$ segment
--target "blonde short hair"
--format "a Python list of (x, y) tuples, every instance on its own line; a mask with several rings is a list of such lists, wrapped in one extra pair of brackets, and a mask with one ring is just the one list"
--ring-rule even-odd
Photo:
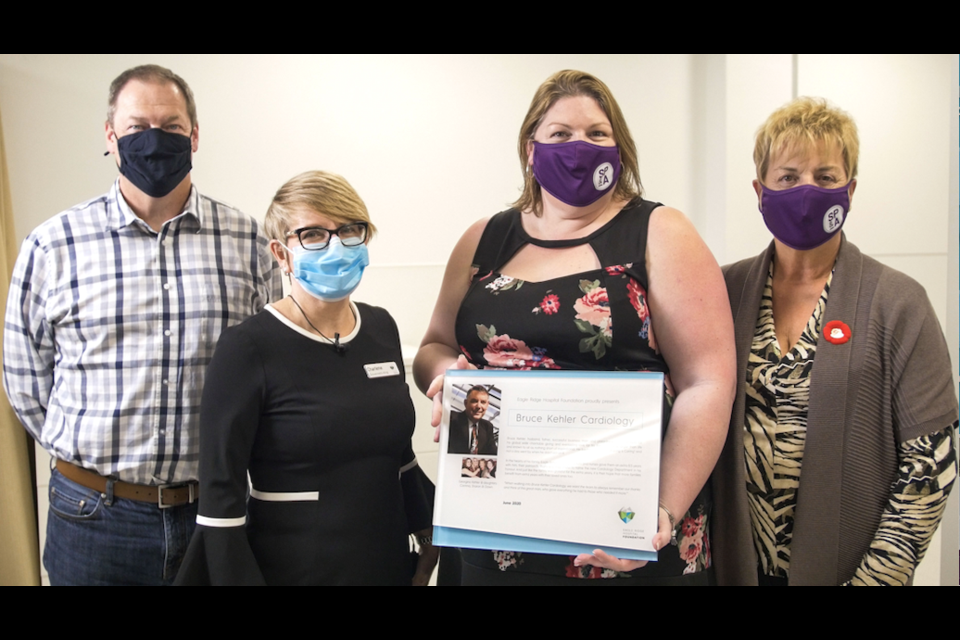
[(754, 159), (758, 179), (762, 182), (767, 171), (771, 154), (797, 145), (804, 147), (824, 142), (837, 145), (842, 153), (847, 180), (857, 178), (859, 145), (859, 140), (856, 125), (851, 116), (842, 110), (831, 106), (823, 98), (800, 97), (776, 110), (757, 131), (754, 152)]
[(537, 90), (521, 127), (518, 143), (518, 151), (524, 178), (524, 186), (520, 197), (513, 205), (522, 211), (531, 211), (538, 216), (542, 215), (542, 196), (540, 186), (532, 172), (528, 170), (527, 144), (534, 139), (535, 133), (547, 111), (560, 99), (565, 97), (586, 96), (594, 99), (610, 121), (614, 140), (619, 148), (622, 167), (620, 176), (614, 191), (616, 199), (631, 200), (643, 194), (639, 174), (637, 150), (621, 110), (609, 89), (601, 80), (585, 72), (573, 70), (564, 70), (551, 75)]
[(308, 208), (328, 218), (338, 226), (354, 222), (364, 222), (368, 224), (368, 239), (376, 233), (376, 228), (371, 221), (365, 204), (355, 190), (343, 177), (333, 173), (322, 171), (308, 171), (293, 178), (284, 184), (276, 193), (268, 209), (265, 219), (265, 231), (270, 239), (286, 244), (286, 234), (292, 230), (292, 220), (299, 208)]

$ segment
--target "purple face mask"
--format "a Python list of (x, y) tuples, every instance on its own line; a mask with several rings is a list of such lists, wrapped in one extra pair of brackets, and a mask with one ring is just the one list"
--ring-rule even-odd
[(780, 191), (771, 190), (762, 185), (762, 196), (760, 208), (766, 225), (773, 235), (785, 245), (798, 250), (809, 250), (824, 244), (840, 230), (848, 215), (850, 205), (849, 184), (835, 189), (820, 188), (814, 185), (803, 185)]
[(584, 141), (572, 141), (563, 143), (547, 144), (534, 142), (534, 151), (533, 169), (535, 178), (546, 191), (562, 202), (571, 206), (582, 207), (592, 204), (611, 190), (619, 178), (621, 167), (618, 148), (594, 145)]

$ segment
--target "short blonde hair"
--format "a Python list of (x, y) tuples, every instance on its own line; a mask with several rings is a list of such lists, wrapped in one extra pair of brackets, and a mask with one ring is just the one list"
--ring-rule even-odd
[(322, 171), (308, 171), (293, 178), (284, 184), (276, 193), (268, 209), (265, 219), (265, 231), (270, 239), (286, 244), (286, 235), (291, 229), (293, 218), (299, 208), (308, 208), (330, 219), (338, 226), (354, 222), (364, 222), (368, 224), (368, 239), (376, 233), (376, 228), (371, 221), (365, 204), (355, 190), (343, 177), (333, 173)]
[(837, 144), (842, 154), (848, 181), (856, 178), (858, 166), (859, 140), (856, 125), (851, 116), (840, 109), (830, 106), (824, 98), (800, 97), (774, 111), (757, 131), (754, 152), (754, 159), (758, 179), (763, 182), (772, 154), (794, 146), (804, 147), (823, 142)]
[(531, 211), (538, 216), (542, 215), (542, 196), (540, 186), (532, 172), (528, 170), (527, 144), (534, 139), (535, 133), (547, 111), (560, 99), (565, 97), (586, 96), (594, 99), (610, 120), (613, 136), (620, 154), (622, 169), (614, 193), (616, 199), (631, 200), (643, 194), (639, 174), (637, 150), (621, 110), (609, 89), (601, 80), (585, 72), (573, 70), (563, 70), (552, 75), (537, 90), (521, 127), (518, 144), (518, 151), (524, 178), (524, 186), (520, 197), (513, 205), (521, 211)]

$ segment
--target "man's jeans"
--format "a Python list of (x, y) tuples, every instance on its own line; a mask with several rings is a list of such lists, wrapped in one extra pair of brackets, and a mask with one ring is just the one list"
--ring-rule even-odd
[(54, 468), (50, 481), (49, 498), (50, 504), (43, 560), (52, 585), (172, 585), (195, 527), (198, 503), (163, 509), (154, 504), (110, 497), (69, 481)]

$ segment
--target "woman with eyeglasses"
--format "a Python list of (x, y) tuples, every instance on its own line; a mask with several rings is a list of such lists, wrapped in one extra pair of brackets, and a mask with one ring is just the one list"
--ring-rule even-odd
[[(412, 584), (426, 584), (438, 556), (429, 543), (433, 486), (418, 467), (410, 443), (415, 423), (414, 410), (405, 379), (398, 330), (387, 311), (350, 300), (369, 262), (366, 245), (375, 230), (363, 201), (344, 178), (315, 170), (291, 179), (275, 194), (264, 223), (274, 257), (291, 280), (290, 295), (222, 334), (210, 366), (201, 404), (200, 495), (198, 525), (177, 581), (183, 584)], [(408, 542), (408, 534), (417, 533), (422, 552), (414, 573)]]

